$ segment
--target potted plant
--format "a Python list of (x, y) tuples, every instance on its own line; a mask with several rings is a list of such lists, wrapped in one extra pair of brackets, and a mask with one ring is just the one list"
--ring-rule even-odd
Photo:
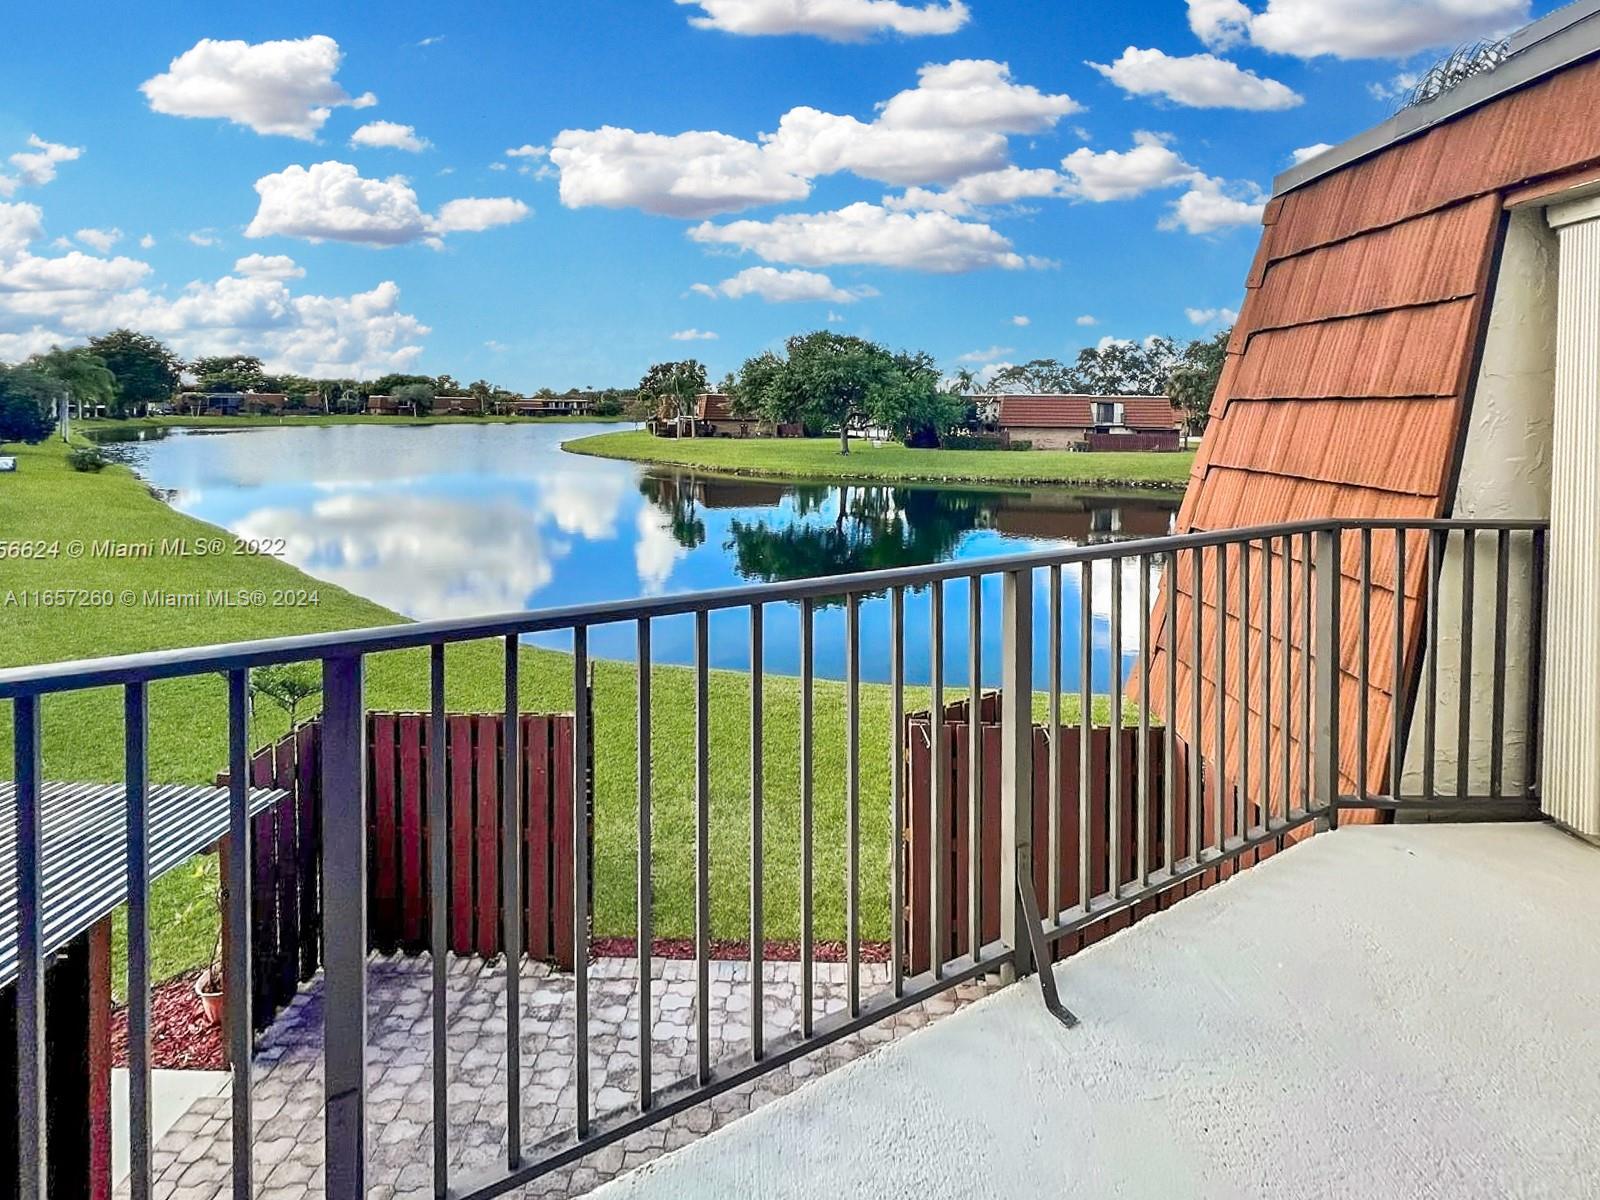
[(206, 1024), (214, 1026), (219, 1025), (222, 1020), (224, 1004), (223, 946), (222, 935), (219, 929), (210, 963), (196, 979), (194, 987)]

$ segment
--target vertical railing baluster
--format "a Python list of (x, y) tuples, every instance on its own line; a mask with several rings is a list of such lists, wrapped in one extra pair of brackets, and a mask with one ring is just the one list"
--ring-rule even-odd
[(1167, 555), (1164, 569), (1168, 583), (1168, 601), (1164, 616), (1167, 635), (1166, 709), (1163, 730), (1164, 779), (1163, 784), (1163, 862), (1170, 873), (1176, 867), (1176, 773), (1177, 667), (1177, 592), (1178, 580), (1176, 551)]
[(1109, 559), (1110, 581), (1109, 723), (1108, 776), (1108, 879), (1110, 895), (1115, 899), (1120, 897), (1122, 889), (1123, 845), (1123, 751), (1122, 728), (1123, 723), (1122, 648), (1122, 557)]
[(845, 700), (846, 802), (846, 881), (847, 1007), (852, 1018), (860, 1014), (860, 914), (859, 875), (860, 806), (860, 598), (856, 592), (846, 595), (846, 696)]
[[(520, 971), (522, 951), (522, 851), (523, 831), (519, 680), (519, 639), (515, 634), (503, 638), (504, 664), (504, 699), (502, 749), (501, 861), (500, 865), (502, 936), (504, 958), (507, 1062), (506, 1079), (508, 1168), (515, 1171), (522, 1163), (521, 1112), (521, 1037)], [(582, 688), (576, 694), (575, 707), (582, 707)]]
[(16, 987), (17, 1102), (19, 1155), (18, 1174), (20, 1200), (44, 1200), (47, 1195), (47, 1109), (45, 975), (43, 947), (42, 848), (42, 761), (39, 698), (31, 694), (15, 698), (13, 709), (17, 867), (17, 945), (19, 972)]
[[(253, 1051), (251, 924), (251, 865), (253, 857), (248, 778), (249, 670), (231, 670), (228, 674), (229, 756), (229, 877), (227, 881), (231, 942), (226, 949), (225, 990), (231, 1066), (232, 1152), (232, 1181), (235, 1200), (250, 1200), (254, 1190), (251, 1062)], [(328, 1069), (328, 1194), (335, 1200), (345, 1200), (335, 1185), (344, 1179), (335, 1167), (350, 1161), (353, 1181), (365, 1180), (364, 1079), (354, 1079), (354, 1099), (346, 1102), (345, 1112), (353, 1108), (363, 1119), (359, 1134), (345, 1126), (339, 1139), (334, 1137), (336, 1071), (331, 1048)], [(337, 980), (348, 982), (348, 971), (336, 978), (330, 967), (329, 977), (330, 1001), (346, 1002), (347, 997)], [(326, 1036), (330, 1048), (334, 1046), (335, 1022), (330, 1011)], [(331, 903), (326, 906), (328, 923), (341, 914)], [(361, 1023), (362, 1060), (364, 1065), (365, 1018)], [(324, 691), (328, 691), (328, 667), (324, 667)], [(359, 986), (364, 1000), (364, 972)]]
[(814, 901), (813, 897), (814, 849), (814, 601), (807, 596), (800, 603), (800, 758), (799, 769), (800, 799), (800, 956), (800, 1023), (802, 1036), (808, 1038), (812, 1035), (814, 1020), (813, 982), (814, 976)]
[(1368, 793), (1368, 762), (1371, 614), (1372, 566), (1371, 560), (1372, 534), (1370, 527), (1360, 530), (1360, 582), (1358, 680), (1359, 703), (1357, 717), (1358, 736), (1355, 793), (1358, 799), (1365, 800)]
[(1303, 596), (1301, 628), (1302, 648), (1302, 683), (1301, 696), (1302, 724), (1305, 734), (1302, 744), (1302, 792), (1304, 807), (1309, 810), (1313, 802), (1313, 750), (1315, 739), (1313, 720), (1313, 622), (1314, 550), (1312, 533), (1301, 534), (1303, 567), (1301, 575)]
[(1542, 718), (1544, 710), (1543, 688), (1547, 529), (1535, 529), (1531, 535), (1529, 581), (1530, 628), (1529, 633), (1529, 679), (1527, 701), (1527, 740), (1528, 750), (1524, 794), (1530, 797), (1539, 794), (1542, 757)]
[(1150, 870), (1148, 850), (1149, 830), (1149, 744), (1150, 732), (1151, 642), (1149, 634), (1150, 618), (1150, 561), (1148, 555), (1140, 554), (1138, 558), (1138, 657), (1140, 665), (1140, 695), (1138, 713), (1135, 828), (1137, 877), (1141, 887), (1148, 887)]
[(764, 1057), (763, 996), (764, 942), (764, 814), (764, 722), (763, 718), (764, 666), (763, 605), (756, 603), (750, 607), (750, 895), (749, 903), (750, 925), (749, 941), (751, 1036), (752, 1058), (758, 1062)]
[(967, 911), (970, 954), (975, 959), (979, 957), (982, 944), (982, 795), (983, 773), (982, 677), (982, 576), (974, 575), (969, 579), (968, 606), (968, 793), (967, 797), (968, 815)]
[(1050, 970), (1050, 963), (1033, 961), (1031, 937), (1039, 931), (1029, 927), (1020, 892), (1033, 893), (1034, 881), (1031, 873), (1033, 813), (1033, 572), (1027, 568), (1006, 572), (1002, 578), (1001, 829), (999, 897), (1001, 941), (1011, 952), (1010, 967), (1001, 977), (1021, 975), (1031, 967), (1042, 973)]
[(703, 1085), (709, 1082), (711, 1071), (710, 1046), (710, 987), (709, 968), (711, 915), (709, 878), (710, 836), (709, 613), (702, 608), (694, 613), (695, 763), (695, 965), (697, 1081)]
[(1191, 855), (1197, 865), (1202, 859), (1204, 776), (1205, 770), (1203, 750), (1203, 677), (1201, 668), (1203, 653), (1203, 550), (1197, 547), (1190, 550), (1191, 574), (1191, 709), (1192, 715), (1189, 751), (1189, 834)]
[(434, 1196), (439, 1200), (446, 1198), (449, 1188), (449, 1169), (447, 996), (448, 978), (448, 817), (446, 805), (446, 786), (445, 645), (439, 642), (430, 647), (430, 707), (428, 733), (427, 813), (429, 848), (429, 933), (431, 968), (431, 1086)]
[(905, 925), (905, 781), (904, 618), (904, 587), (894, 587), (890, 596), (890, 679), (891, 691), (890, 736), (891, 827), (890, 832), (890, 945), (893, 996), (903, 995), (906, 950)]
[(592, 698), (589, 674), (588, 627), (580, 625), (573, 628), (574, 738), (571, 781), (573, 892), (574, 1079), (576, 1103), (576, 1134), (580, 1140), (588, 1135), (591, 1109), (588, 983), (590, 935), (590, 861), (589, 822)]
[(1472, 694), (1473, 644), (1476, 542), (1475, 531), (1469, 528), (1462, 531), (1461, 546), (1462, 557), (1460, 639), (1457, 747), (1456, 790), (1457, 799), (1464, 802), (1469, 794)]
[(1240, 604), (1239, 637), (1239, 706), (1237, 739), (1238, 761), (1236, 786), (1235, 829), (1237, 836), (1244, 840), (1248, 835), (1249, 827), (1248, 812), (1250, 785), (1250, 640), (1251, 626), (1250, 619), (1251, 543), (1247, 540), (1239, 543), (1239, 582)]
[(1216, 627), (1214, 648), (1216, 676), (1214, 687), (1215, 713), (1214, 743), (1216, 760), (1216, 778), (1212, 819), (1212, 830), (1219, 855), (1225, 847), (1224, 811), (1228, 789), (1226, 716), (1228, 659), (1227, 650), (1227, 589), (1228, 571), (1227, 544), (1219, 544), (1216, 548), (1216, 581), (1215, 585)]
[(1425, 801), (1435, 800), (1435, 770), (1437, 715), (1439, 697), (1438, 674), (1439, 588), (1440, 542), (1438, 532), (1430, 530), (1427, 534), (1425, 589), (1426, 619), (1426, 703), (1424, 713), (1423, 776), (1422, 789)]
[(1406, 642), (1405, 615), (1406, 593), (1406, 533), (1397, 527), (1394, 531), (1395, 547), (1392, 638), (1392, 674), (1391, 687), (1389, 788), (1391, 800), (1400, 801), (1403, 781), (1405, 735), (1404, 722), (1406, 706), (1405, 686), (1406, 682), (1405, 661)]
[(943, 978), (950, 917), (946, 879), (949, 865), (950, 819), (948, 796), (948, 750), (944, 720), (944, 592), (942, 580), (930, 584), (930, 801), (931, 807), (930, 832), (930, 929), (932, 969), (936, 978)]
[(129, 1179), (131, 1200), (150, 1200), (152, 1167), (150, 937), (148, 917), (149, 887), (148, 690), (145, 682), (129, 683), (124, 690), (127, 888), (126, 962), (127, 966), (127, 1036), (129, 1115)]
[(1494, 620), (1490, 754), (1490, 798), (1500, 800), (1503, 790), (1506, 689), (1507, 685), (1507, 626), (1508, 616), (1510, 531), (1503, 529), (1496, 533), (1496, 575)]
[(1294, 584), (1293, 579), (1293, 536), (1285, 536), (1282, 540), (1282, 564), (1283, 594), (1281, 618), (1281, 709), (1282, 743), (1280, 770), (1283, 791), (1282, 816), (1286, 822), (1294, 808), (1292, 769), (1294, 743), (1293, 730), (1293, 664), (1294, 660), (1293, 607)]
[(1093, 697), (1093, 562), (1086, 558), (1080, 565), (1079, 675), (1079, 780), (1077, 814), (1078, 872), (1078, 906), (1087, 913), (1093, 895), (1092, 874), (1091, 768), (1092, 763)]
[(1063, 606), (1061, 565), (1052, 564), (1047, 573), (1049, 592), (1048, 677), (1049, 683), (1047, 743), (1050, 757), (1047, 766), (1047, 878), (1048, 900), (1046, 918), (1053, 924), (1057, 923), (1062, 905), (1061, 888), (1061, 825), (1062, 785), (1061, 774), (1062, 606)]
[(637, 694), (636, 731), (637, 752), (636, 781), (637, 800), (636, 935), (637, 972), (639, 980), (639, 1017), (638, 1046), (639, 1069), (637, 1105), (642, 1114), (653, 1106), (652, 1060), (653, 1044), (653, 811), (652, 630), (650, 617), (639, 618), (636, 629)]
[(1315, 597), (1317, 612), (1316, 668), (1317, 672), (1317, 802), (1325, 811), (1329, 829), (1338, 827), (1341, 773), (1341, 742), (1340, 737), (1342, 662), (1341, 610), (1342, 590), (1341, 529), (1336, 525), (1316, 534)]
[(1273, 609), (1273, 538), (1264, 538), (1262, 548), (1261, 665), (1261, 739), (1260, 760), (1261, 824), (1262, 830), (1270, 830), (1272, 826), (1273, 759), (1272, 746), (1272, 715), (1273, 637), (1272, 633)]
[[(368, 836), (366, 722), (362, 657), (355, 654), (323, 659), (322, 768), (323, 822), (323, 954), (325, 989), (325, 1109), (326, 1189), (329, 1200), (362, 1200), (366, 1193), (367, 949), (367, 842)], [(249, 826), (244, 806), (246, 761), (245, 728), (242, 719), (230, 734), (231, 844), (229, 885), (232, 940), (228, 1004), (234, 1044), (234, 1113), (237, 1161), (240, 1129), (248, 1152), (250, 1123), (248, 1093), (251, 1018), (249, 1008)], [(242, 708), (246, 687), (244, 671), (230, 672), (231, 708)], [(235, 1172), (235, 1200), (249, 1200), (252, 1187)], [(247, 1098), (241, 1110), (240, 1092)]]

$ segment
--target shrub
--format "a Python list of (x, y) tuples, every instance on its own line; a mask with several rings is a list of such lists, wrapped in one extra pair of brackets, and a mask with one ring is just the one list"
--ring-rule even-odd
[(68, 455), (68, 463), (73, 470), (83, 472), (98, 472), (108, 465), (109, 461), (97, 448), (89, 447), (80, 447), (70, 451)]
[(940, 444), (942, 449), (983, 451), (1004, 450), (1028, 450), (1032, 448), (1032, 441), (1009, 439), (1001, 434), (988, 434), (963, 432), (946, 436)]

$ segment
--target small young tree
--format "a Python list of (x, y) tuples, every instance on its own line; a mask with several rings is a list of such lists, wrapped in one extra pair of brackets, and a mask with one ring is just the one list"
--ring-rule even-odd
[(58, 382), (38, 372), (25, 367), (10, 368), (0, 365), (0, 445), (10, 442), (36, 444), (49, 436), (54, 427), (53, 409), (62, 387)]
[(705, 365), (696, 359), (654, 363), (641, 379), (638, 390), (642, 408), (653, 406), (652, 415), (662, 415), (670, 418), (680, 416), (691, 410), (694, 397), (709, 390)]
[(321, 674), (318, 665), (308, 662), (293, 662), (256, 667), (250, 674), (250, 681), (253, 692), (270, 700), (286, 714), (290, 728), (294, 728), (301, 705), (321, 691)]

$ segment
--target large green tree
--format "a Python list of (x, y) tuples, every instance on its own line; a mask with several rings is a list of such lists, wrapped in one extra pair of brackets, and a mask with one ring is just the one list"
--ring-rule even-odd
[(189, 370), (197, 379), (201, 390), (209, 392), (247, 392), (268, 390), (268, 379), (260, 358), (254, 355), (232, 354), (197, 358), (190, 364)]
[(705, 365), (695, 359), (678, 361), (654, 363), (641, 379), (637, 390), (641, 408), (649, 410), (651, 414), (672, 417), (680, 416), (690, 411), (694, 397), (709, 390)]
[(1229, 327), (1210, 338), (1191, 341), (1183, 352), (1180, 363), (1173, 369), (1166, 384), (1165, 393), (1175, 406), (1184, 412), (1186, 425), (1191, 434), (1203, 434), (1208, 421), (1210, 409), (1226, 359), (1227, 345), (1232, 331)]
[(810, 432), (837, 430), (842, 454), (848, 454), (851, 434), (868, 427), (878, 427), (911, 444), (934, 444), (945, 430), (964, 422), (968, 405), (945, 388), (930, 356), (920, 353), (893, 353), (876, 343), (854, 336), (821, 330), (789, 338), (783, 356), (768, 352), (746, 361), (734, 389), (738, 408), (774, 422), (802, 421)]
[(30, 356), (24, 367), (56, 382), (81, 415), (103, 405), (110, 409), (115, 401), (116, 381), (103, 360), (85, 347), (67, 349), (52, 347), (49, 351)]
[(58, 381), (26, 366), (9, 368), (0, 363), (0, 445), (7, 442), (38, 443), (48, 437), (54, 427), (53, 414), (54, 405), (62, 390)]
[(115, 416), (141, 415), (148, 405), (167, 401), (178, 387), (183, 362), (169, 349), (154, 337), (123, 328), (89, 340), (88, 349), (102, 360), (115, 379), (116, 389), (112, 407)]

